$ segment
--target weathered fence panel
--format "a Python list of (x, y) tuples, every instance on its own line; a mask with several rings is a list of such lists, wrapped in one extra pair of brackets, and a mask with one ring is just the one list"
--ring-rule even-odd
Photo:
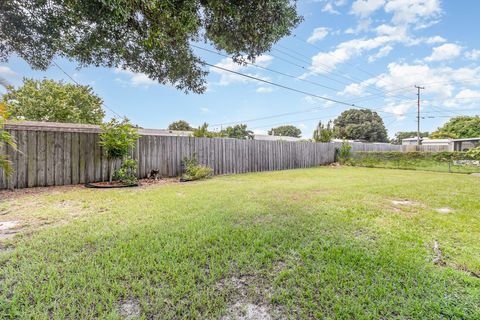
[[(182, 171), (181, 159), (191, 157), (195, 154), (200, 164), (212, 167), (215, 174), (226, 174), (311, 167), (333, 162), (336, 144), (332, 143), (242, 140), (217, 138), (197, 138), (182, 136), (164, 136), (148, 130), (139, 129), (141, 136), (138, 140), (136, 147), (130, 154), (138, 163), (138, 177), (145, 178), (151, 170), (159, 170), (161, 176), (171, 177), (180, 175)], [(110, 169), (109, 163), (99, 145), (98, 126), (51, 126), (20, 124), (7, 124), (6, 130), (13, 134), (17, 142), (18, 148), (17, 152), (8, 146), (1, 147), (0, 154), (6, 154), (13, 163), (14, 173), (8, 178), (0, 170), (0, 189), (73, 184), (108, 180)], [(114, 168), (118, 168), (120, 163), (116, 162)]]

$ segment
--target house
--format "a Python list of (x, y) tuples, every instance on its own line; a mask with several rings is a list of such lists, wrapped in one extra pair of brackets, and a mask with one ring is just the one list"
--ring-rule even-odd
[[(447, 146), (449, 151), (464, 151), (480, 146), (480, 137), (475, 138), (451, 139), (438, 139), (420, 138), (421, 145), (428, 146)], [(402, 145), (417, 145), (417, 137), (412, 137), (410, 138), (402, 139)]]
[(260, 134), (254, 134), (254, 135), (253, 139), (256, 140), (275, 141), (290, 141), (292, 142), (304, 140), (305, 139), (292, 137), (286, 136), (279, 136)]

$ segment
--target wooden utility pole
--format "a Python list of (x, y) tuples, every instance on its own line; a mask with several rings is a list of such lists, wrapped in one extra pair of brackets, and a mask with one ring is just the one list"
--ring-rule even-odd
[(417, 145), (419, 145), (421, 144), (420, 133), (420, 90), (426, 89), (423, 87), (415, 85), (415, 88), (417, 88)]

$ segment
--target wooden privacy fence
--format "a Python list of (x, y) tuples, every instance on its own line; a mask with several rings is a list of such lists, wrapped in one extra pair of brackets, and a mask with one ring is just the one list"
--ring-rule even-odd
[[(145, 178), (151, 170), (158, 169), (161, 176), (180, 176), (182, 169), (181, 162), (184, 157), (190, 158), (195, 154), (200, 164), (212, 167), (215, 174), (239, 173), (311, 167), (334, 162), (335, 144), (326, 143), (246, 140), (211, 138), (197, 138), (181, 136), (166, 136), (164, 131), (157, 130), (139, 129), (141, 136), (138, 140), (136, 148), (131, 151), (131, 156), (138, 161), (138, 178)], [(14, 173), (8, 178), (0, 171), (0, 189), (74, 184), (107, 180), (109, 175), (109, 165), (99, 144), (99, 126), (30, 123), (8, 124), (5, 128), (15, 136), (19, 151), (3, 146), (0, 150), (0, 154), (7, 154), (13, 163)], [(115, 168), (120, 167), (117, 161)]]

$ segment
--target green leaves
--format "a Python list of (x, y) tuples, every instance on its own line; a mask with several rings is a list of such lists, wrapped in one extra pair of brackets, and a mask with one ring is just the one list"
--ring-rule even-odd
[(181, 131), (192, 131), (193, 129), (188, 122), (183, 120), (179, 120), (179, 121), (172, 122), (168, 127), (168, 130)]
[(240, 1), (205, 0), (163, 1), (139, 0), (135, 1), (119, 0), (66, 1), (58, 0), (46, 1), (40, 0), (5, 0), (0, 2), (0, 61), (6, 61), (14, 53), (26, 61), (35, 69), (47, 69), (55, 55), (61, 56), (76, 60), (82, 66), (90, 65), (110, 67), (119, 67), (146, 74), (150, 78), (162, 83), (168, 83), (181, 90), (201, 93), (205, 91), (205, 78), (207, 73), (203, 68), (201, 59), (193, 53), (189, 43), (203, 41), (237, 57), (246, 56), (250, 60), (269, 50), (273, 44), (283, 37), (289, 35), (291, 30), (297, 26), (301, 19), (296, 12), (295, 0)]
[(281, 126), (274, 128), (270, 129), (268, 132), (269, 135), (280, 136), (286, 136), (300, 138), (301, 136), (301, 130), (298, 128), (292, 125), (283, 125), (285, 126)]
[(337, 138), (352, 140), (362, 140), (370, 142), (388, 142), (387, 130), (384, 125), (382, 118), (375, 112), (368, 110), (349, 109), (345, 111), (338, 117), (334, 121), (334, 136)]
[(331, 127), (331, 121), (328, 122), (326, 126), (321, 123), (321, 121), (320, 120), (317, 126), (318, 127), (314, 130), (313, 137), (314, 141), (319, 142), (330, 142), (333, 136), (333, 130)]
[(223, 135), (229, 138), (244, 139), (252, 139), (253, 137), (253, 133), (252, 131), (247, 129), (247, 125), (245, 124), (237, 124), (239, 125), (230, 126), (226, 128), (222, 131)]
[(7, 86), (7, 93), (3, 95), (2, 100), (6, 104), (8, 113), (14, 118), (27, 120), (57, 122), (72, 123), (100, 124), (105, 114), (101, 106), (103, 102), (101, 98), (94, 94), (91, 86), (74, 85), (47, 79), (39, 80), (24, 78), (23, 84), (20, 88), (16, 89), (12, 86)]
[(104, 148), (104, 153), (108, 159), (118, 159), (127, 156), (129, 149), (134, 147), (139, 136), (136, 129), (132, 127), (127, 118), (120, 121), (114, 118), (110, 122), (106, 123), (101, 126), (100, 140), (99, 144)]
[(435, 139), (444, 138), (467, 138), (480, 137), (480, 116), (460, 116), (451, 119), (436, 131), (431, 134), (429, 138), (437, 138)]

